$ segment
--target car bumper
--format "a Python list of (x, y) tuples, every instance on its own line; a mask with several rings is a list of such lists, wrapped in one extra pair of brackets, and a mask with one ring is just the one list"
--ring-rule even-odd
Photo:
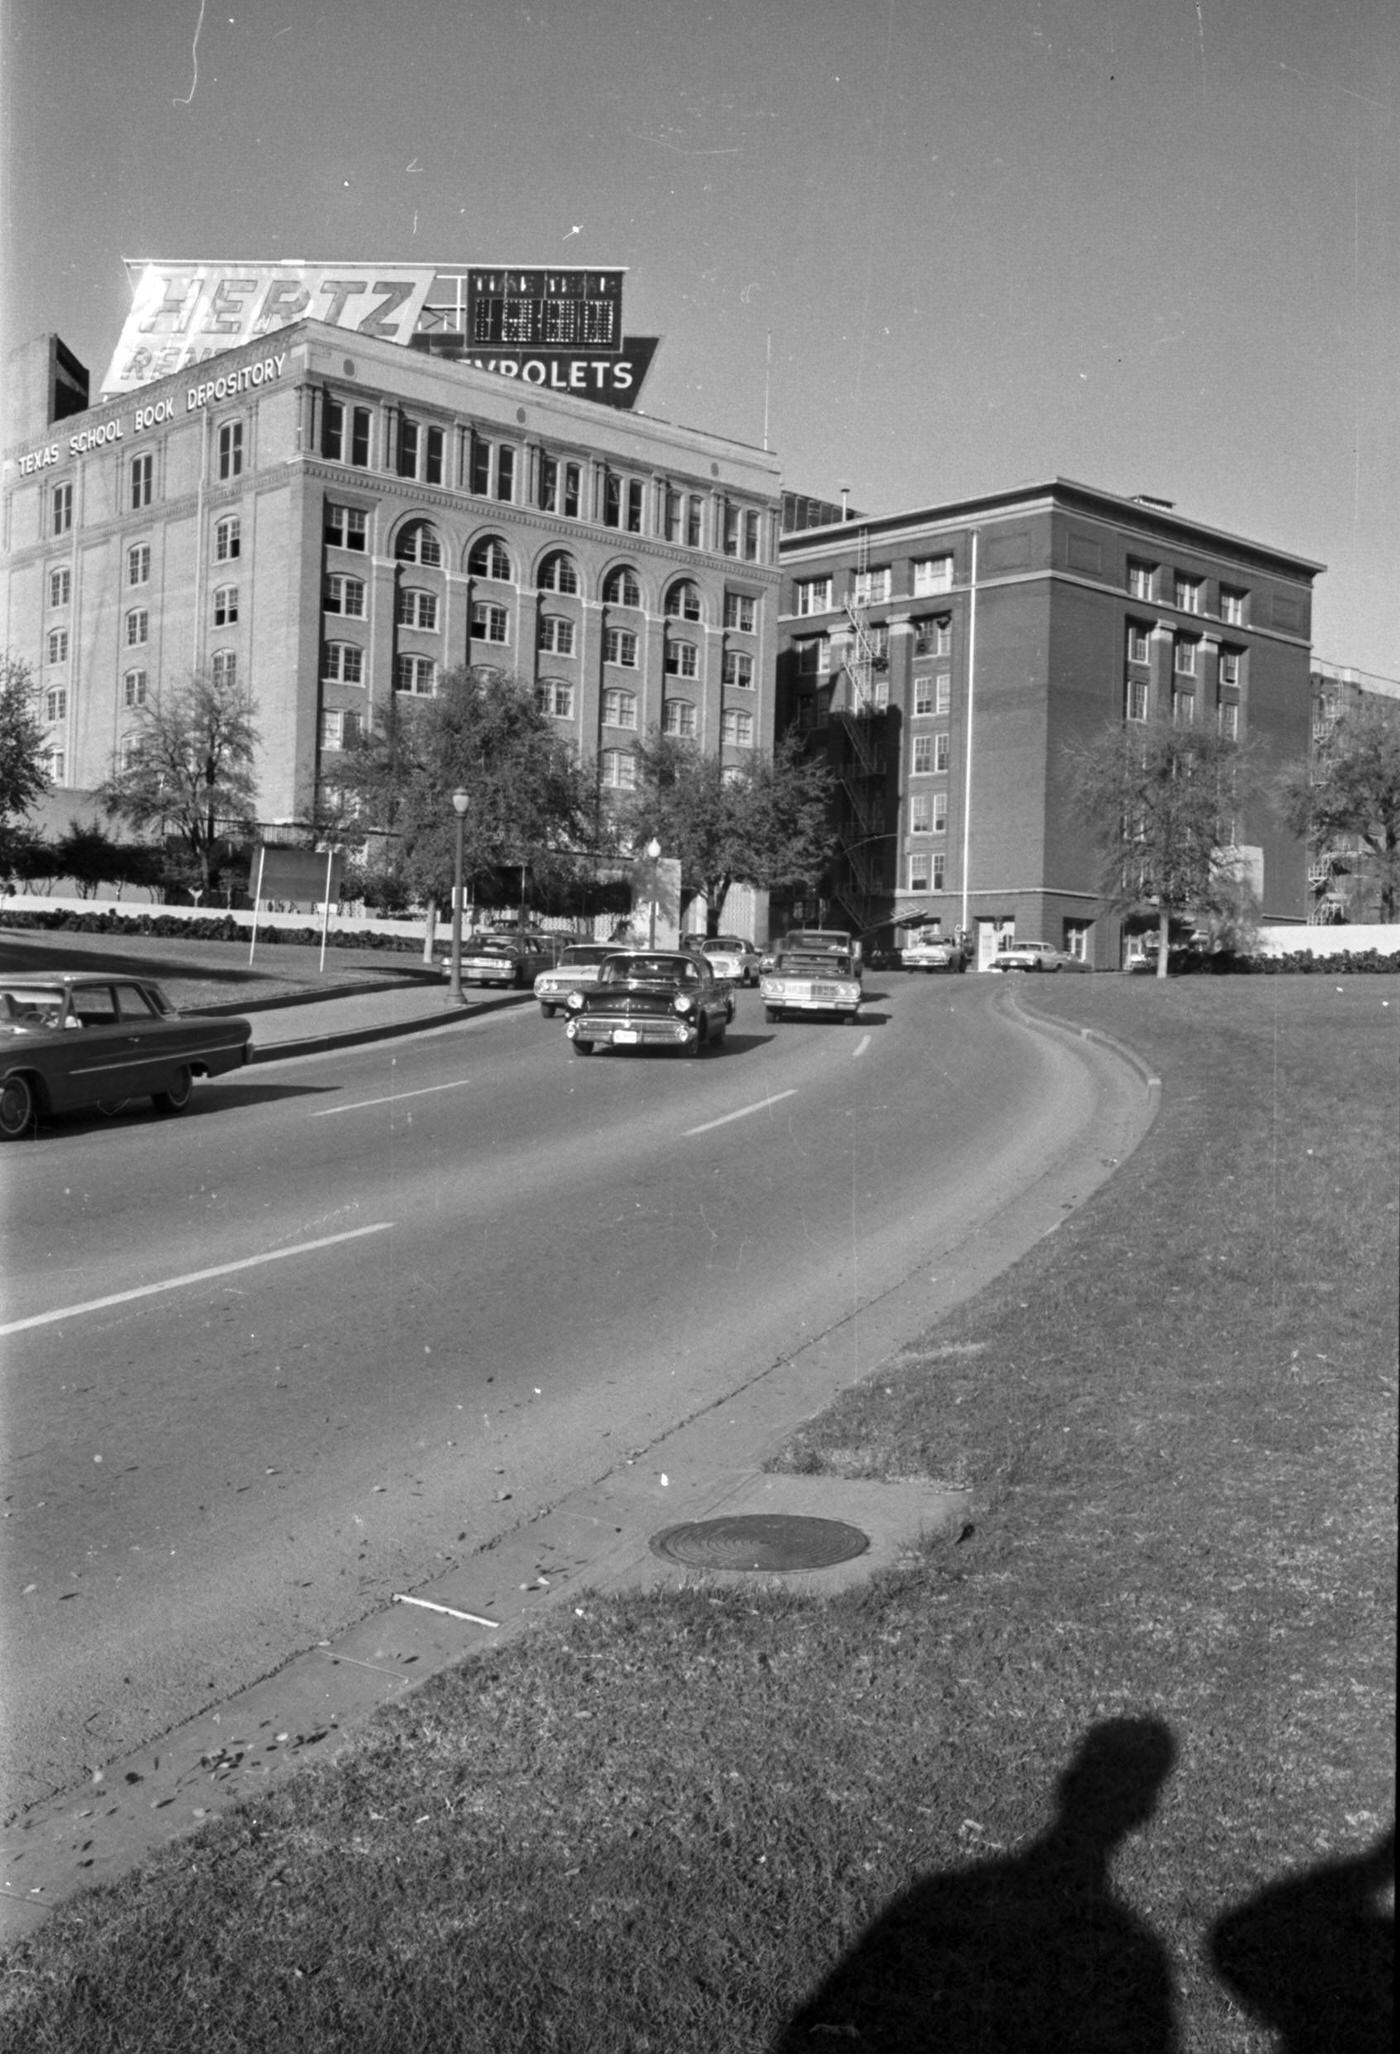
[(684, 1047), (693, 1044), (697, 1037), (697, 1022), (683, 1018), (591, 1016), (575, 1014), (569, 1020), (565, 1031), (570, 1039), (580, 1039), (598, 1046), (625, 1046)]

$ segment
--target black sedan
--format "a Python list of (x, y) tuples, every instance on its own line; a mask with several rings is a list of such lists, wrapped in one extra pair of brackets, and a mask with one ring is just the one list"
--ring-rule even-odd
[(41, 1115), (93, 1108), (114, 1113), (133, 1098), (149, 1097), (158, 1113), (177, 1113), (189, 1103), (195, 1076), (216, 1076), (251, 1060), (251, 1027), (247, 1019), (186, 1016), (175, 1009), (157, 983), (131, 977), (62, 973), (0, 978), (0, 1141), (23, 1138)]
[(722, 1044), (735, 1007), (732, 985), (716, 977), (707, 959), (680, 951), (635, 950), (615, 953), (606, 958), (592, 987), (569, 994), (567, 1034), (577, 1055), (591, 1055), (596, 1048), (663, 1047), (693, 1055)]

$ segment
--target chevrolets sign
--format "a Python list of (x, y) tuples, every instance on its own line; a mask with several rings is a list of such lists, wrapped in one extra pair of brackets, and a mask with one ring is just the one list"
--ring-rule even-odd
[(439, 267), (431, 266), (279, 263), (170, 263), (128, 260), (134, 299), (101, 391), (108, 397), (122, 394), (250, 342), (301, 319), (316, 319), (376, 339), (406, 346), (418, 325)]

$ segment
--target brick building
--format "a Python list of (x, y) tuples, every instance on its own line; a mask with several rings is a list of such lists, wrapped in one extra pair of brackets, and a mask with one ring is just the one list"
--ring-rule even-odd
[[(791, 908), (805, 917), (827, 912), (856, 929), (887, 929), (898, 942), (912, 920), (969, 931), (985, 961), (1005, 934), (1048, 941), (1107, 968), (1121, 961), (1122, 935), (1097, 898), (1097, 858), (1067, 793), (1064, 744), (1155, 710), (1252, 737), (1265, 769), (1305, 754), (1308, 740), (1311, 586), (1323, 566), (1192, 522), (1162, 500), (1123, 498), (1064, 479), (951, 504), (792, 529), (782, 535), (778, 724), (794, 720), (822, 744), (839, 777), (839, 853), (818, 905)], [(1241, 823), (1241, 857), (1271, 921), (1305, 918), (1306, 854), (1261, 800)]]
[(135, 711), (195, 672), (235, 677), (256, 709), (260, 816), (266, 823), (305, 819), (335, 780), (338, 750), (397, 694), (431, 694), (445, 668), (488, 663), (535, 682), (542, 703), (607, 789), (628, 788), (638, 744), (652, 728), (688, 736), (730, 761), (773, 745), (779, 475), (772, 456), (736, 443), (306, 319), (97, 406), (73, 409), (82, 370), (53, 338), (41, 338), (11, 364), (12, 446), (5, 453), (0, 642), (34, 668), (55, 782), (46, 817), (62, 826), (132, 743)]
[[(1381, 919), (1380, 893), (1373, 864), (1367, 860), (1357, 836), (1346, 834), (1308, 848), (1308, 921), (1313, 924), (1371, 923)], [(1400, 721), (1400, 682), (1354, 668), (1320, 661), (1314, 663), (1311, 678), (1311, 752), (1324, 745), (1342, 717), (1384, 706)]]

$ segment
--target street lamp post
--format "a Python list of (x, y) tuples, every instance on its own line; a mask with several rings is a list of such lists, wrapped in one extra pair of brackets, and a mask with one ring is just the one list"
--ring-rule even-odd
[(449, 997), (452, 1004), (463, 1004), (461, 972), (462, 956), (462, 908), (464, 873), (464, 839), (465, 819), (469, 804), (469, 793), (462, 787), (452, 793), (452, 803), (455, 815), (455, 847)]
[(651, 868), (649, 908), (649, 949), (654, 950), (656, 941), (658, 868), (661, 851), (661, 844), (654, 836), (647, 845), (646, 852)]

